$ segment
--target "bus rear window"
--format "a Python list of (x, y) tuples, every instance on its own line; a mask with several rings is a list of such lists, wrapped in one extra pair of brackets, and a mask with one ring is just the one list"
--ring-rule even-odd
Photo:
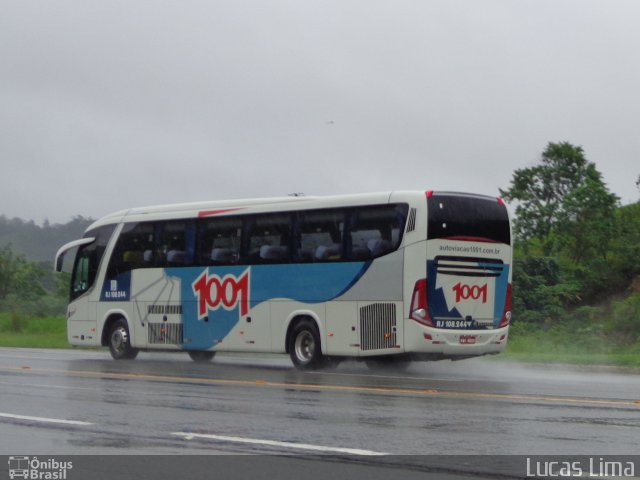
[(435, 193), (427, 199), (428, 211), (428, 224), (427, 239), (458, 239), (484, 241), (509, 244), (511, 240), (508, 213), (505, 205), (494, 198), (486, 198), (468, 195), (440, 194)]

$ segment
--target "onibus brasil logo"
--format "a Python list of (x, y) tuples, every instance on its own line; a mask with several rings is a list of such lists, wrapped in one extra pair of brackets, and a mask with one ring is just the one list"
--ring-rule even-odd
[(67, 480), (67, 471), (73, 469), (73, 462), (69, 461), (60, 461), (50, 458), (42, 460), (37, 457), (21, 456), (10, 456), (8, 462), (10, 479), (14, 479), (19, 478), (35, 480)]

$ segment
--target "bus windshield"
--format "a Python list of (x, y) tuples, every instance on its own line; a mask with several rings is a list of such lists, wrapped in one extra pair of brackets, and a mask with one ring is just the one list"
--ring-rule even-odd
[(428, 222), (427, 239), (469, 240), (510, 244), (511, 238), (508, 214), (506, 206), (495, 198), (458, 194), (436, 193), (428, 196)]

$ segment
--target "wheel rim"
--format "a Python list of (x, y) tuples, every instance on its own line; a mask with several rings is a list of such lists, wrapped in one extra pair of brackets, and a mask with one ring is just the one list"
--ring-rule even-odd
[(300, 332), (296, 338), (294, 347), (295, 349), (296, 357), (303, 363), (308, 363), (313, 359), (315, 352), (316, 345), (313, 336), (310, 332), (305, 330), (305, 331)]
[(113, 350), (119, 353), (124, 353), (127, 347), (128, 341), (128, 334), (125, 328), (117, 328), (113, 333), (111, 339), (111, 343)]

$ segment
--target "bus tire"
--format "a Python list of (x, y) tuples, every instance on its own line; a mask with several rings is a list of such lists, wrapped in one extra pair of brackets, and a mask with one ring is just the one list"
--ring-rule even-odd
[(130, 341), (130, 337), (128, 325), (124, 318), (121, 318), (114, 322), (109, 332), (108, 341), (109, 348), (112, 358), (116, 360), (130, 360), (135, 359), (138, 354), (138, 349), (132, 348)]
[(214, 358), (216, 352), (212, 351), (199, 351), (193, 350), (195, 351), (188, 351), (188, 354), (193, 361), (197, 363), (206, 363), (210, 361)]
[(289, 339), (289, 355), (295, 367), (301, 370), (312, 370), (322, 367), (323, 363), (323, 356), (321, 350), (321, 345), (319, 332), (315, 322), (310, 319), (306, 318), (294, 324)]

